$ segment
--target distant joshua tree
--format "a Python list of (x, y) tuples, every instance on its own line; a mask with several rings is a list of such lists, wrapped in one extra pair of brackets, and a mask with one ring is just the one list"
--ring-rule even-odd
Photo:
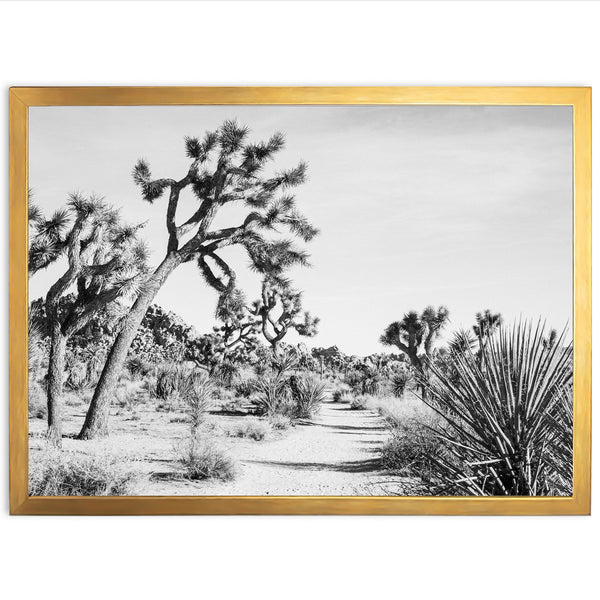
[[(428, 306), (420, 315), (415, 311), (407, 312), (401, 321), (390, 323), (380, 338), (382, 344), (388, 346), (395, 346), (408, 357), (411, 364), (424, 380), (427, 375), (427, 365), (433, 354), (433, 344), (449, 320), (449, 310), (441, 305), (437, 310), (432, 306)], [(425, 395), (424, 386), (422, 390)]]
[(302, 293), (292, 289), (287, 282), (277, 281), (267, 277), (263, 280), (260, 300), (255, 301), (252, 306), (251, 314), (259, 318), (257, 322), (263, 335), (271, 346), (274, 352), (277, 352), (278, 346), (290, 329), (294, 329), (300, 335), (306, 337), (312, 337), (316, 335), (319, 322), (319, 317), (314, 317), (307, 311), (303, 311), (302, 302)]
[[(48, 437), (54, 445), (60, 445), (62, 437), (61, 418), (61, 405), (67, 341), (110, 304), (138, 291), (144, 279), (147, 253), (145, 246), (137, 237), (138, 226), (122, 225), (116, 211), (106, 204), (102, 199), (72, 194), (65, 209), (58, 211), (47, 221), (40, 215), (35, 223), (36, 233), (30, 248), (30, 272), (34, 272), (48, 265), (62, 255), (66, 255), (67, 263), (66, 270), (50, 288), (44, 302), (47, 327), (50, 337), (50, 349), (47, 385), (48, 420)], [(68, 293), (73, 286), (77, 289), (74, 294)]]
[(475, 317), (476, 323), (473, 327), (473, 332), (477, 337), (479, 344), (480, 354), (484, 350), (490, 338), (503, 323), (503, 319), (501, 313), (492, 313), (488, 308), (485, 311), (477, 313)]
[[(289, 170), (267, 175), (263, 172), (268, 163), (285, 145), (284, 135), (276, 133), (267, 142), (247, 143), (249, 130), (234, 121), (225, 121), (217, 131), (207, 132), (203, 139), (185, 137), (185, 151), (190, 162), (187, 172), (181, 179), (153, 178), (146, 160), (139, 160), (133, 171), (134, 182), (140, 187), (143, 199), (152, 204), (167, 192), (166, 223), (168, 238), (164, 258), (137, 295), (130, 312), (123, 318), (122, 327), (111, 349), (90, 405), (84, 425), (79, 435), (82, 440), (106, 434), (111, 399), (129, 349), (144, 315), (161, 287), (176, 268), (187, 262), (195, 261), (207, 283), (219, 293), (219, 310), (234, 311), (243, 301), (243, 293), (237, 288), (236, 273), (219, 253), (222, 248), (235, 245), (242, 246), (250, 259), (252, 268), (262, 274), (280, 278), (284, 270), (294, 265), (308, 265), (307, 254), (287, 239), (270, 240), (264, 237), (263, 232), (278, 232), (281, 227), (287, 228), (295, 236), (307, 242), (319, 232), (296, 209), (294, 196), (287, 191), (303, 183), (306, 178), (307, 167), (304, 162)], [(236, 203), (247, 209), (242, 223), (220, 229), (212, 228), (216, 216), (225, 206)], [(199, 204), (190, 216), (177, 220), (181, 192), (191, 190)]]

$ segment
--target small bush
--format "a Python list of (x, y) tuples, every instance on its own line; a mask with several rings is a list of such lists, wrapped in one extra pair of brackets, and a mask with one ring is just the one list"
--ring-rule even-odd
[(407, 387), (412, 378), (412, 376), (408, 370), (401, 370), (393, 375), (391, 379), (391, 388), (393, 395), (399, 398), (403, 397)]
[(418, 478), (425, 482), (429, 482), (435, 469), (435, 460), (441, 456), (443, 451), (443, 445), (440, 439), (427, 425), (413, 419), (394, 428), (390, 437), (383, 445), (381, 453), (382, 467), (404, 475)]
[(307, 374), (298, 376), (294, 375), (289, 379), (289, 385), (291, 392), (293, 417), (298, 418), (309, 418), (317, 413), (326, 397), (326, 385), (318, 377)]
[(64, 385), (67, 390), (77, 391), (85, 389), (89, 386), (90, 382), (88, 375), (88, 369), (86, 364), (81, 361), (74, 361), (68, 369), (66, 379)]
[(126, 383), (122, 382), (118, 384), (118, 385), (115, 391), (115, 396), (113, 400), (113, 404), (124, 410), (132, 410), (137, 403), (137, 388), (130, 388)]
[(334, 391), (332, 396), (333, 402), (338, 403), (350, 403), (352, 398), (351, 392), (339, 389)]
[(286, 414), (290, 411), (290, 391), (285, 378), (278, 374), (272, 374), (257, 378), (254, 382), (255, 393), (251, 396), (251, 401), (255, 408), (256, 413), (260, 415), (269, 415), (277, 413)]
[(199, 427), (205, 420), (207, 412), (211, 405), (215, 387), (213, 381), (209, 375), (200, 376), (194, 377), (193, 383), (185, 398), (185, 400), (190, 421), (192, 435), (195, 435)]
[(282, 431), (289, 429), (293, 424), (292, 420), (287, 416), (279, 414), (273, 414), (268, 417), (268, 421), (272, 429)]
[(100, 457), (77, 454), (68, 455), (57, 450), (37, 456), (30, 465), (29, 474), (29, 493), (33, 496), (102, 496), (127, 495), (136, 476), (133, 472), (126, 471), (122, 466), (122, 461), (109, 457)]
[(332, 396), (332, 400), (337, 403), (342, 402), (350, 402), (351, 396), (351, 389), (349, 385), (345, 383), (336, 383), (338, 382), (332, 384), (333, 389)]
[(350, 404), (350, 408), (353, 410), (363, 410), (367, 408), (367, 403), (369, 399), (367, 395), (356, 395), (351, 398)]
[(249, 438), (258, 441), (265, 439), (269, 432), (269, 426), (265, 421), (254, 418), (245, 418), (243, 421), (236, 425), (233, 429), (228, 432), (231, 437)]
[(213, 442), (209, 441), (201, 440), (196, 437), (191, 437), (182, 443), (176, 450), (177, 461), (184, 470), (184, 476), (191, 480), (195, 480), (216, 479), (226, 481), (233, 479), (235, 475), (235, 469), (234, 464), (230, 458), (220, 449), (215, 446)]
[(28, 394), (28, 413), (30, 418), (34, 418), (45, 419), (47, 416), (47, 397), (42, 387), (38, 382), (30, 380)]
[(153, 369), (153, 365), (148, 361), (142, 358), (137, 356), (133, 356), (127, 360), (125, 367), (128, 373), (131, 375), (132, 379), (140, 379), (145, 377), (151, 373)]
[(254, 386), (252, 380), (244, 380), (239, 382), (234, 386), (234, 390), (236, 394), (242, 397), (247, 398), (251, 395), (254, 390)]
[(158, 371), (155, 390), (156, 397), (164, 401), (169, 402), (177, 401), (184, 397), (191, 391), (192, 383), (193, 371), (188, 368), (173, 364), (162, 368)]

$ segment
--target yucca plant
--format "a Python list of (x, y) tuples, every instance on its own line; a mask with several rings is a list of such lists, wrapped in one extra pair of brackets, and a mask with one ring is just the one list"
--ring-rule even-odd
[(215, 390), (215, 386), (211, 377), (205, 374), (198, 374), (193, 377), (191, 388), (185, 397), (185, 401), (190, 419), (191, 436), (196, 436), (200, 427), (205, 421), (206, 414), (209, 409), (212, 402)]
[(293, 403), (291, 416), (301, 419), (308, 419), (318, 412), (322, 403), (326, 399), (327, 393), (326, 385), (322, 380), (312, 375), (307, 374), (299, 376), (294, 375), (290, 378), (289, 383)]
[(544, 341), (544, 326), (520, 323), (510, 329), (501, 329), (489, 339), (479, 355), (470, 350), (454, 353), (452, 362), (457, 376), (451, 380), (435, 365), (430, 366), (434, 377), (426, 384), (430, 393), (428, 404), (442, 416), (447, 425), (436, 433), (446, 444), (447, 453), (436, 461), (439, 479), (450, 493), (472, 495), (548, 495), (570, 493), (572, 468), (571, 447), (572, 425), (567, 417), (572, 411), (571, 391), (573, 370), (572, 361), (572, 343), (564, 344), (564, 333), (551, 348)]
[(393, 374), (391, 378), (391, 387), (393, 395), (400, 399), (404, 394), (409, 383), (412, 379), (412, 375), (408, 369), (402, 369)]
[(252, 399), (252, 404), (254, 405), (256, 413), (260, 415), (272, 415), (278, 413), (286, 414), (289, 410), (290, 398), (290, 391), (287, 379), (282, 375), (278, 373), (273, 373), (256, 378), (254, 385), (255, 392)]

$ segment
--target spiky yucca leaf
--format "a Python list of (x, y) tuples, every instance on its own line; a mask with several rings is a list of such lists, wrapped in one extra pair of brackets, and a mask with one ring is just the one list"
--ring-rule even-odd
[[(559, 403), (572, 386), (572, 343), (564, 345), (564, 333), (552, 349), (544, 345), (544, 326), (519, 323), (511, 329), (502, 329), (491, 338), (479, 357), (471, 351), (453, 354), (453, 365), (456, 375), (450, 381), (436, 365), (429, 366), (435, 377), (425, 383), (431, 395), (430, 406), (444, 418), (448, 427), (437, 434), (447, 442), (448, 457), (437, 461), (439, 477), (452, 493), (483, 495), (548, 495), (559, 493), (552, 483), (558, 476), (567, 481), (572, 466), (564, 460), (554, 460), (555, 414)], [(568, 436), (567, 425), (562, 433)]]

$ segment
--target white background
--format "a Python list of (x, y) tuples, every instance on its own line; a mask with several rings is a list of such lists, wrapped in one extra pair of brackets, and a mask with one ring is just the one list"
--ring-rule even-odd
[[(7, 140), (7, 88), (11, 85), (472, 85), (583, 85), (600, 86), (599, 6), (592, 2), (345, 3), (341, 2), (191, 3), (22, 3), (0, 3), (0, 74), (2, 79), (3, 137)], [(210, 598), (298, 598), (310, 595), (316, 598), (560, 598), (595, 597), (598, 592), (598, 516), (550, 518), (310, 517), (8, 517), (7, 441), (3, 444), (0, 585), (4, 597), (39, 598), (177, 598), (186, 595)], [(3, 389), (7, 390), (8, 347), (5, 341), (1, 370)], [(7, 295), (0, 296), (4, 316), (0, 321), (3, 339), (7, 340)], [(3, 242), (1, 263), (7, 283), (7, 242)], [(0, 412), (6, 441), (8, 408)], [(6, 166), (2, 169), (3, 189), (8, 190)], [(8, 164), (6, 142), (2, 147), (4, 165)]]

